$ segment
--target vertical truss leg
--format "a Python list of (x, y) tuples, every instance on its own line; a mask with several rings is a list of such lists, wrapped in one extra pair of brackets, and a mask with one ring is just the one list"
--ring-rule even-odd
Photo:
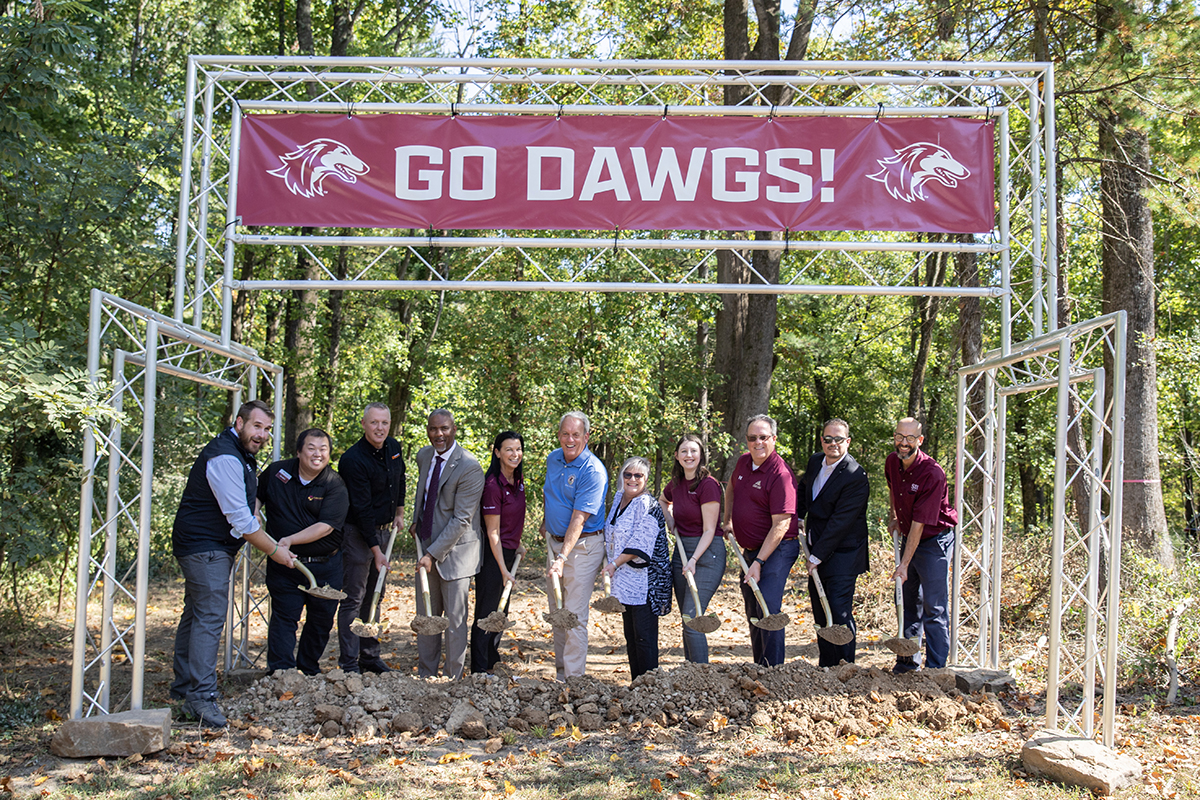
[(1065, 506), (1067, 451), (1066, 444), (1068, 427), (1070, 423), (1070, 390), (1071, 338), (1065, 337), (1059, 343), (1057, 413), (1055, 453), (1055, 471), (1053, 501), (1053, 527), (1051, 561), (1051, 584), (1049, 646), (1046, 710), (1046, 728), (1053, 729), (1057, 728), (1059, 696), (1063, 559), (1065, 527)]
[[(117, 586), (116, 578), (121, 506), (119, 493), (123, 427), (119, 417), (112, 425), (109, 436), (108, 463), (108, 481), (105, 516), (107, 540), (104, 567), (104, 599), (100, 646), (102, 655), (102, 660), (99, 693), (100, 703), (105, 712), (111, 710), (111, 688), (112, 646), (114, 600)], [(119, 414), (123, 412), (123, 402), (126, 388), (125, 367), (125, 350), (118, 350), (114, 353), (113, 368), (113, 408)]]
[(146, 326), (146, 343), (143, 388), (144, 399), (142, 441), (142, 474), (139, 517), (139, 535), (137, 553), (133, 671), (131, 693), (131, 710), (141, 710), (143, 706), (146, 617), (148, 591), (149, 559), (152, 518), (154, 442), (158, 339), (158, 321), (149, 319)]
[(1000, 636), (1002, 568), (1005, 510), (1006, 422), (1007, 396), (997, 391), (996, 406), (996, 448), (994, 466), (996, 477), (994, 483), (993, 508), (994, 514), (991, 571), (992, 590), (991, 595), (990, 632), (987, 657), (983, 663), (990, 669), (1000, 669), (999, 644)]
[(959, 611), (961, 600), (963, 531), (965, 521), (965, 453), (967, 445), (966, 436), (966, 420), (967, 376), (959, 374), (957, 386), (956, 451), (955, 464), (955, 508), (960, 523), (956, 529), (952, 564), (950, 610), (950, 651), (948, 663), (954, 665), (959, 663)]
[(1104, 427), (1103, 423), (1105, 392), (1105, 374), (1103, 369), (1093, 370), (1093, 393), (1091, 410), (1092, 424), (1087, 474), (1081, 476), (1087, 483), (1089, 507), (1088, 512), (1088, 572), (1085, 632), (1085, 675), (1083, 691), (1082, 723), (1083, 735), (1090, 738), (1094, 735), (1096, 663), (1098, 656), (1097, 626), (1098, 622), (1099, 575), (1103, 560), (1102, 545), (1102, 530), (1101, 487)]
[(1109, 518), (1109, 546), (1107, 594), (1105, 678), (1103, 689), (1103, 743), (1110, 748), (1115, 744), (1115, 701), (1119, 637), (1119, 605), (1123, 507), (1123, 466), (1125, 407), (1125, 383), (1127, 316), (1125, 310), (1117, 313), (1113, 339), (1113, 380), (1114, 394), (1112, 408), (1110, 469), (1111, 495)]

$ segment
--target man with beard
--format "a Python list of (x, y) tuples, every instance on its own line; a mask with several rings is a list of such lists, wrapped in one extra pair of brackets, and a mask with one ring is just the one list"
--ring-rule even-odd
[(220, 638), (226, 619), (226, 607), (231, 573), (238, 550), (246, 540), (281, 566), (292, 567), (294, 558), (287, 544), (279, 543), (261, 529), (256, 514), (257, 471), (255, 457), (271, 434), (274, 413), (264, 402), (253, 399), (240, 407), (233, 426), (222, 432), (201, 451), (188, 476), (173, 527), (173, 551), (185, 580), (184, 607), (177, 630), (174, 651), (174, 679), (169, 694), (183, 701), (180, 712), (207, 727), (224, 728), (228, 722), (215, 701), (218, 693), (216, 670)]
[[(904, 638), (923, 636), (925, 648), (924, 666), (929, 669), (945, 667), (949, 649), (949, 574), (958, 517), (949, 500), (947, 479), (943, 468), (922, 450), (922, 424), (912, 417), (897, 421), (894, 437), (895, 451), (886, 458), (885, 473), (890, 492), (891, 514), (889, 528), (898, 543), (905, 543), (892, 579), (903, 580)], [(920, 666), (915, 658), (898, 656), (893, 672), (915, 671)]]
[[(456, 680), (462, 677), (468, 642), (468, 603), (471, 580), (482, 564), (481, 501), (485, 481), (483, 470), (474, 456), (456, 443), (456, 427), (452, 413), (445, 409), (436, 409), (427, 418), (427, 434), (430, 444), (416, 454), (419, 476), (414, 502), (412, 532), (420, 538), (424, 554), (417, 565), (427, 573), (433, 616), (444, 614), (450, 624), (443, 634), (418, 636), (418, 676), (436, 678), (442, 659), (444, 635), (445, 663), (441, 674)], [(416, 606), (423, 612), (422, 594), (418, 585)]]
[[(330, 467), (331, 438), (324, 430), (313, 428), (300, 433), (296, 445), (297, 457), (272, 463), (262, 474), (257, 495), (265, 513), (268, 532), (291, 550), (296, 559), (312, 573), (317, 585), (340, 589), (343, 577), (341, 552), (342, 530), (348, 507), (348, 495), (343, 481)], [(328, 642), (338, 606), (337, 600), (307, 594), (308, 580), (299, 569), (268, 562), (265, 581), (271, 598), (271, 613), (268, 629), (267, 663), (268, 673), (295, 668), (307, 675), (320, 674), (318, 663)], [(306, 616), (297, 651), (296, 631), (302, 612)]]
[[(808, 567), (810, 601), (817, 626), (844, 625), (853, 633), (857, 631), (852, 612), (857, 576), (868, 570), (868, 533), (866, 515), (869, 496), (869, 482), (866, 472), (848, 452), (851, 440), (848, 422), (834, 418), (825, 423), (821, 436), (822, 451), (812, 456), (799, 483), (797, 494), (797, 517), (806, 518), (806, 535), (810, 552)], [(818, 637), (819, 667), (837, 666), (841, 661), (855, 662), (856, 638), (844, 645), (837, 645)], [(820, 578), (827, 597), (832, 619), (827, 621), (812, 577), (815, 573)]]
[(349, 493), (350, 507), (343, 532), (343, 573), (342, 590), (348, 595), (340, 604), (338, 614), (339, 667), (348, 673), (391, 671), (381, 657), (380, 644), (378, 638), (361, 638), (350, 629), (356, 619), (370, 620), (373, 589), (380, 573), (388, 570), (385, 550), (393, 530), (398, 533), (404, 523), (405, 465), (398, 441), (390, 436), (391, 416), (387, 405), (373, 401), (365, 407), (361, 423), (363, 436), (343, 454), (339, 461), (338, 472)]

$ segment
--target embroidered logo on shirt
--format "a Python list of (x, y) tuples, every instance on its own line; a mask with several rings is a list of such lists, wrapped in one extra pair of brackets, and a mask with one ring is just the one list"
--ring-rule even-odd
[(911, 492), (915, 492), (919, 491), (919, 487), (920, 488), (918, 484), (911, 484)]
[(758, 489), (762, 489), (761, 480), (755, 482), (752, 486), (752, 488)]
[(569, 486), (573, 486), (575, 481), (575, 475), (571, 475), (567, 477), (567, 485)]
[(398, 453), (391, 456), (392, 461), (393, 460), (400, 457), (400, 454)]
[(323, 500), (323, 496), (321, 496), (309, 495), (307, 499), (311, 502), (312, 501), (321, 501)]
[(276, 477), (282, 482), (286, 484), (290, 480), (292, 476), (286, 471), (281, 469), (277, 472)]

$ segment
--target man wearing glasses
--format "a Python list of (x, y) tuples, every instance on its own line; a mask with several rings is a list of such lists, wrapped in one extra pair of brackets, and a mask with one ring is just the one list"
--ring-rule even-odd
[[(891, 516), (889, 527), (898, 544), (903, 540), (903, 550), (892, 579), (903, 581), (904, 628), (902, 634), (906, 639), (923, 636), (925, 648), (924, 667), (940, 668), (945, 666), (949, 649), (949, 584), (950, 560), (955, 542), (956, 511), (949, 502), (947, 478), (942, 467), (920, 449), (923, 442), (922, 425), (914, 418), (904, 418), (897, 422), (894, 437), (894, 452), (888, 455), (885, 464), (885, 475), (890, 492)], [(899, 673), (918, 669), (919, 665), (914, 657), (898, 657), (893, 671)]]
[[(749, 452), (739, 458), (728, 484), (723, 524), (724, 531), (732, 536), (743, 550), (749, 568), (743, 580), (742, 589), (747, 619), (760, 619), (779, 612), (789, 573), (799, 554), (795, 477), (787, 464), (776, 452), (777, 421), (766, 415), (757, 415), (747, 420), (746, 439)], [(754, 663), (766, 666), (781, 664), (785, 658), (785, 630), (767, 631), (749, 624)], [(770, 608), (762, 610), (747, 583), (753, 578)]]
[[(807, 517), (806, 534), (810, 555), (807, 567), (810, 578), (808, 588), (815, 622), (818, 626), (843, 625), (856, 632), (852, 609), (857, 576), (868, 569), (867, 529), (866, 512), (869, 495), (869, 484), (866, 472), (848, 452), (851, 439), (848, 423), (835, 417), (824, 425), (821, 440), (823, 450), (810, 458), (797, 490), (797, 517)], [(856, 639), (839, 646), (818, 637), (819, 665), (825, 667), (855, 661)], [(832, 619), (826, 620), (812, 577), (819, 575), (826, 593)]]

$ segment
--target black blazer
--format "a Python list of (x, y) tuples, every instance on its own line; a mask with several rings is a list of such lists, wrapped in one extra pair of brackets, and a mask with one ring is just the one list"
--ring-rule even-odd
[(821, 574), (860, 574), (868, 570), (868, 538), (866, 514), (869, 495), (869, 481), (865, 471), (849, 453), (837, 466), (816, 499), (812, 499), (812, 485), (820, 473), (824, 460), (824, 454), (819, 452), (811, 456), (804, 473), (798, 481), (797, 498), (797, 517), (806, 520), (806, 534), (811, 554), (821, 560)]

